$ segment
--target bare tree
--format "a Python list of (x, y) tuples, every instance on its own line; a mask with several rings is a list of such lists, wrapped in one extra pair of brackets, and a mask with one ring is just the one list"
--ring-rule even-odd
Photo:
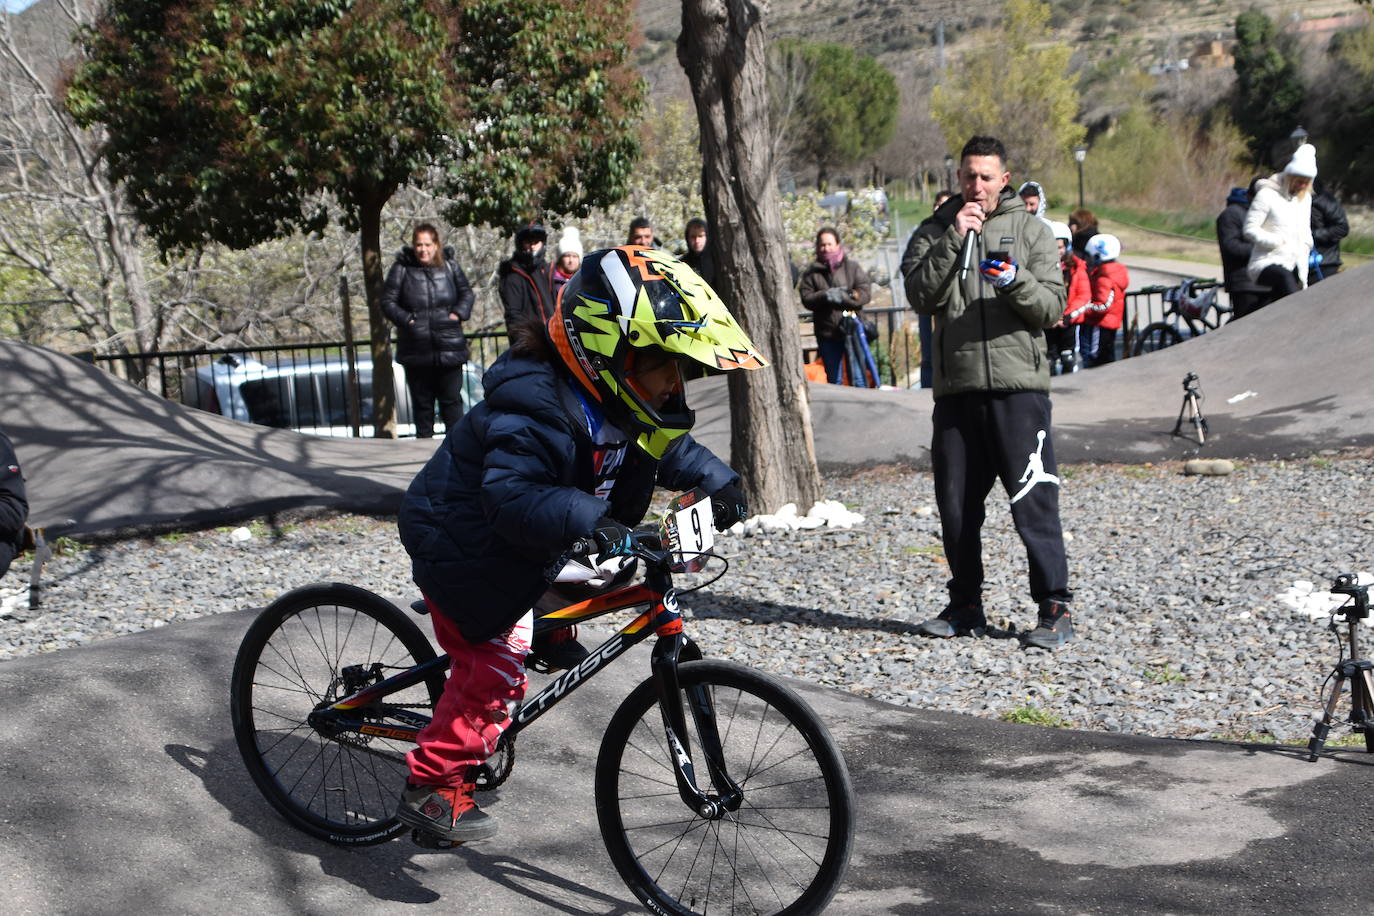
[(768, 369), (728, 374), (732, 422), (731, 457), (755, 506), (772, 510), (789, 501), (808, 509), (820, 494), (807, 391), (801, 363), (799, 330), (795, 320), (770, 131), (762, 6), (749, 0), (685, 0), (677, 55), (688, 75), (697, 109), (703, 160), (703, 196), (721, 275), (720, 292), (747, 332), (773, 362)]
[(15, 16), (0, 13), (0, 69), (6, 80), (0, 104), (0, 202), (7, 218), (0, 220), (0, 257), (26, 269), (72, 310), (75, 327), (89, 339), (112, 341), (121, 349), (150, 349), (155, 341), (155, 315), (148, 291), (137, 224), (122, 211), (119, 194), (95, 159), (101, 136), (78, 128), (64, 110), (56, 91), (53, 61), (60, 60), (59, 43), (95, 12), (80, 0), (55, 0), (48, 11), (56, 19), (46, 28), (16, 29)]

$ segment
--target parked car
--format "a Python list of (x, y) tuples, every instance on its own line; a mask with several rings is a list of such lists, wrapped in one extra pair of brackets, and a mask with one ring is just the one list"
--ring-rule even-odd
[[(348, 369), (345, 358), (339, 356), (319, 357), (287, 355), (267, 365), (244, 354), (226, 354), (208, 365), (200, 366), (182, 376), (182, 403), (244, 422), (326, 436), (352, 436), (347, 393)], [(360, 436), (374, 435), (372, 364), (369, 356), (363, 355), (357, 359)], [(393, 363), (398, 436), (414, 436), (413, 411), (402, 365)], [(482, 366), (471, 362), (466, 364), (462, 396), (466, 412), (482, 400)], [(438, 419), (435, 430), (442, 430), (442, 420)]]

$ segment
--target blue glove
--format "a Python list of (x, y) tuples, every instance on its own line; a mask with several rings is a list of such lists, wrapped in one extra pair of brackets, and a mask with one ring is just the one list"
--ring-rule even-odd
[(632, 530), (615, 519), (604, 517), (597, 521), (591, 534), (598, 548), (598, 560), (604, 560), (616, 557), (635, 555), (635, 543)]
[(1014, 281), (1017, 271), (1017, 265), (1016, 261), (984, 260), (979, 263), (979, 269), (982, 274), (989, 279), (996, 288), (1000, 289), (1004, 288)]

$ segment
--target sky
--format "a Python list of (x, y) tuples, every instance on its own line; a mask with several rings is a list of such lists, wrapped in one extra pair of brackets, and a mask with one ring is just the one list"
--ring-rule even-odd
[(3, 0), (3, 5), (6, 12), (19, 12), (36, 2), (36, 0)]

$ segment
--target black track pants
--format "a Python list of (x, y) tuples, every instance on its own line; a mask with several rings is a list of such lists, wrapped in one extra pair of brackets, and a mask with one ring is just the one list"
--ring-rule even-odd
[(937, 505), (941, 518), (945, 553), (952, 575), (948, 585), (952, 602), (980, 601), (984, 572), (981, 551), (981, 528), (985, 519), (985, 500), (999, 477), (1010, 499), (1013, 521), (1027, 551), (1031, 597), (1038, 603), (1047, 599), (1070, 600), (1066, 559), (1058, 505), (1059, 485), (1051, 438), (1051, 408), (1049, 396), (1036, 392), (990, 393), (978, 392), (941, 397), (934, 405), (932, 454)]

